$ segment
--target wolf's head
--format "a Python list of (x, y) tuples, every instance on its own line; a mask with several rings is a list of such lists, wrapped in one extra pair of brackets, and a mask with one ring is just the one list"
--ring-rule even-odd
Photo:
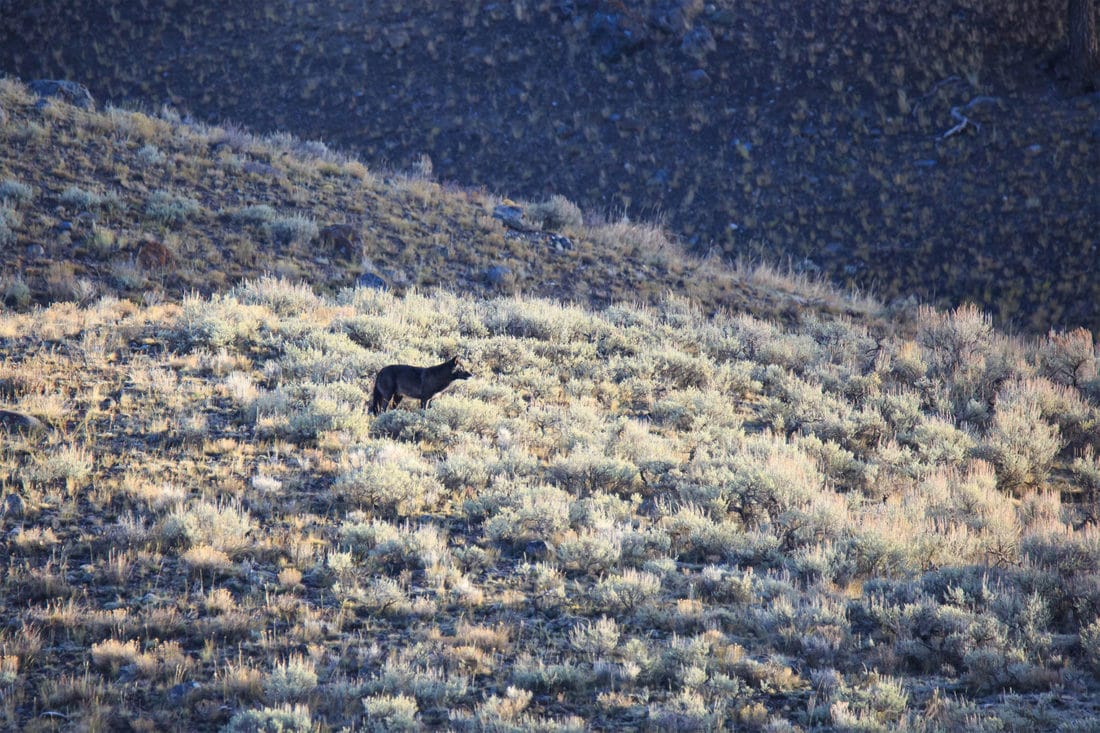
[(459, 362), (459, 357), (455, 356), (446, 363), (449, 365), (450, 371), (449, 375), (452, 381), (457, 380), (470, 378), (473, 375), (462, 367)]

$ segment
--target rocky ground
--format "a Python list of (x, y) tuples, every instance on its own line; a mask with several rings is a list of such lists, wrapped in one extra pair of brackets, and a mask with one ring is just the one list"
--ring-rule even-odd
[(696, 250), (783, 261), (892, 298), (911, 294), (941, 304), (975, 301), (1003, 323), (1034, 331), (1074, 325), (1100, 326), (1095, 224), (1100, 218), (1100, 197), (1094, 195), (1100, 163), (1100, 97), (1077, 95), (1060, 76), (1061, 4), (1026, 0), (938, 0), (918, 6), (862, 0), (704, 3), (692, 0), (629, 2), (420, 2), (235, 3), (228, 12), (219, 2), (16, 2), (0, 23), (0, 70), (26, 79), (66, 77), (84, 81), (100, 102), (168, 103), (202, 121), (232, 119), (260, 131), (288, 131), (360, 155), (370, 166), (419, 167), (437, 178), (535, 199), (558, 192), (593, 215), (659, 218)]

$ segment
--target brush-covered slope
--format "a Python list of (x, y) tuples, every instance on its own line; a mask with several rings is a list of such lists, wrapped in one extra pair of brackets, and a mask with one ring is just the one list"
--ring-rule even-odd
[(427, 154), (440, 178), (538, 199), (556, 192), (593, 211), (627, 211), (634, 219), (662, 213), (673, 230), (704, 251), (795, 262), (893, 298), (912, 294), (943, 306), (973, 301), (1002, 321), (1044, 335), (1050, 327), (1100, 327), (1100, 295), (1095, 232), (1100, 216), (1100, 96), (1082, 94), (1059, 76), (1059, 50), (1065, 47), (1066, 0), (513, 0), (502, 2), (439, 0), (327, 0), (323, 2), (148, 2), (144, 0), (19, 0), (0, 19), (0, 70), (28, 79), (61, 77), (85, 82), (99, 100), (167, 102), (205, 121), (235, 120), (263, 132), (286, 131), (362, 155), (367, 164), (407, 166)]
[[(51, 426), (6, 437), (0, 449), (0, 551), (6, 559), (0, 590), (0, 727), (25, 730), (620, 730), (935, 730), (1076, 729), (1100, 724), (1096, 670), (1100, 668), (1100, 542), (1094, 524), (1099, 482), (1096, 353), (1084, 331), (1029, 346), (1001, 337), (978, 311), (923, 312), (912, 340), (881, 336), (850, 320), (808, 318), (796, 326), (748, 314), (707, 316), (685, 299), (593, 310), (525, 297), (482, 299), (448, 293), (400, 295), (362, 288), (325, 296), (283, 280), (261, 278), (217, 296), (143, 305), (116, 299), (0, 315), (0, 389), (6, 404)], [(365, 414), (370, 375), (390, 361), (427, 363), (459, 352), (475, 376), (446, 390), (427, 409)]]
[[(524, 293), (603, 305), (614, 300), (654, 301), (670, 290), (698, 300), (709, 309), (752, 307), (756, 313), (782, 313), (794, 318), (804, 308), (875, 315), (875, 304), (770, 276), (769, 270), (742, 271), (686, 255), (659, 227), (622, 220), (586, 225), (578, 208), (559, 197), (522, 205), (524, 230), (509, 228), (491, 214), (502, 201), (485, 193), (440, 186), (420, 174), (382, 176), (318, 143), (302, 142), (286, 135), (258, 137), (238, 129), (186, 123), (169, 112), (161, 116), (114, 108), (98, 111), (82, 109), (55, 98), (43, 100), (14, 80), (0, 80), (0, 291), (7, 305), (16, 307), (59, 300), (89, 301), (110, 293), (135, 300), (176, 299), (189, 292), (215, 293), (255, 274), (268, 273), (304, 281), (331, 292), (365, 278), (398, 292), (439, 286), (473, 294)], [(351, 242), (319, 236), (327, 226), (350, 224)]]

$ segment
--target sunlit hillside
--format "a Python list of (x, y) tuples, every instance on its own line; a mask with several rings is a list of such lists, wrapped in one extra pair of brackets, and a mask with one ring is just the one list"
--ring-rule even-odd
[[(261, 279), (219, 295), (145, 306), (113, 299), (0, 316), (0, 385), (9, 411), (0, 462), (2, 546), (8, 561), (0, 595), (0, 718), (7, 729), (36, 730), (608, 730), (1071, 730), (1100, 726), (1100, 595), (1096, 515), (1100, 476), (1095, 348), (1083, 331), (1029, 346), (1004, 338), (973, 308), (947, 314), (924, 310), (912, 340), (880, 336), (846, 319), (808, 319), (795, 328), (749, 314), (707, 316), (686, 299), (592, 310), (532, 298), (394, 294), (359, 287), (325, 298), (283, 280)], [(439, 395), (426, 410), (399, 408), (372, 418), (366, 411), (372, 374), (386, 362), (433, 363), (458, 353), (474, 376)]]

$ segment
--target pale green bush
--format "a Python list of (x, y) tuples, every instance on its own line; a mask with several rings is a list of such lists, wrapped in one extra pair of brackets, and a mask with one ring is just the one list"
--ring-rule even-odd
[(6, 206), (0, 206), (0, 247), (5, 246), (15, 241), (15, 230), (21, 226), (22, 222), (22, 216), (15, 210)]
[(318, 681), (314, 662), (300, 655), (292, 655), (286, 659), (277, 662), (264, 681), (264, 693), (269, 701), (280, 703), (304, 699), (317, 687)]
[(1083, 328), (1079, 328), (1067, 333), (1057, 332), (1052, 330), (1039, 349), (1039, 372), (1058, 384), (1080, 387), (1097, 377), (1097, 354), (1091, 331)]
[(199, 215), (203, 210), (202, 205), (197, 201), (189, 197), (160, 190), (153, 193), (146, 202), (145, 213), (148, 217), (165, 225), (178, 225)]
[(991, 427), (981, 447), (981, 453), (991, 461), (996, 469), (1000, 487), (1005, 491), (1015, 493), (1040, 486), (1046, 479), (1054, 459), (1063, 446), (1058, 427), (1045, 421), (1042, 415), (1042, 406), (1034, 390), (1024, 387), (1007, 389), (999, 393)]
[(238, 711), (223, 728), (224, 733), (310, 733), (314, 729), (309, 706), (296, 704)]
[(560, 231), (580, 228), (583, 224), (583, 217), (580, 208), (570, 200), (560, 195), (554, 195), (544, 201), (529, 205), (524, 213), (534, 226), (545, 231)]
[(303, 245), (315, 239), (319, 233), (319, 228), (315, 220), (307, 215), (299, 214), (277, 216), (264, 224), (267, 234), (276, 244), (286, 246)]
[(193, 501), (172, 511), (163, 521), (160, 530), (161, 536), (174, 541), (182, 540), (191, 546), (206, 545), (231, 555), (238, 553), (252, 545), (250, 537), (253, 527), (250, 515), (237, 501), (230, 500), (213, 502), (203, 499)]
[(13, 179), (5, 179), (0, 182), (0, 203), (5, 204), (18, 205), (30, 202), (34, 196), (34, 191), (31, 187)]
[(351, 452), (345, 456), (332, 488), (334, 496), (353, 505), (372, 508), (382, 513), (403, 516), (420, 513), (435, 505), (444, 490), (436, 478), (433, 467), (411, 448), (403, 444), (381, 441)]
[(654, 600), (661, 590), (661, 580), (659, 576), (648, 572), (629, 569), (600, 580), (592, 590), (591, 595), (593, 602), (600, 611), (615, 614), (632, 612), (639, 607)]
[(394, 695), (381, 694), (367, 697), (362, 700), (367, 716), (368, 723), (367, 730), (374, 731), (415, 731), (421, 728), (416, 699), (402, 694)]

